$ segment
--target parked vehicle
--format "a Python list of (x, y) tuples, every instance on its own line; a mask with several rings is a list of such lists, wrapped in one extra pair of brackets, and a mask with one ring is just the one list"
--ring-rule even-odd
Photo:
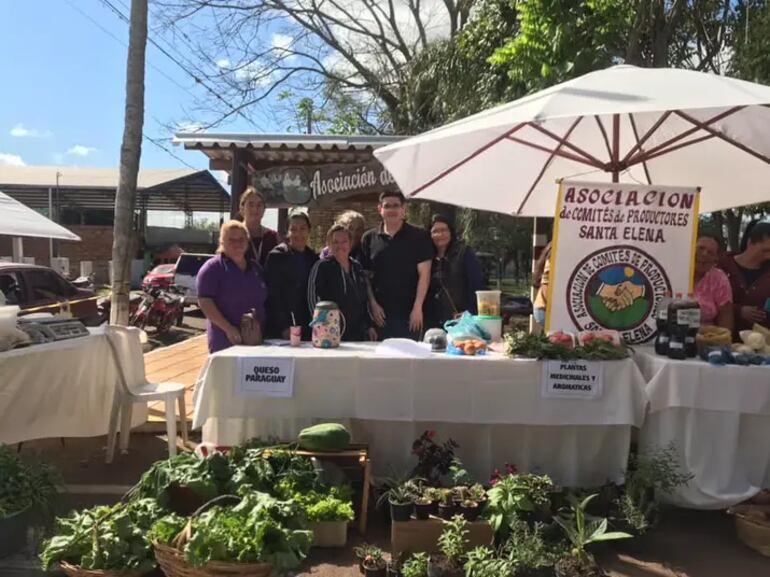
[(185, 306), (194, 305), (198, 305), (196, 282), (198, 272), (203, 264), (215, 255), (207, 254), (184, 253), (179, 256), (175, 266), (174, 284), (183, 291)]
[(145, 292), (151, 287), (156, 287), (164, 289), (168, 289), (174, 282), (176, 266), (175, 264), (162, 264), (155, 267), (143, 278), (141, 287)]
[[(97, 309), (100, 323), (109, 322), (111, 311), (111, 293), (97, 300)], [(136, 312), (143, 299), (143, 293), (137, 292), (131, 292), (129, 298), (129, 318), (131, 318)]]
[(71, 281), (75, 287), (89, 290), (93, 291), (95, 282), (95, 273), (90, 273), (89, 275), (81, 276)]
[(163, 333), (169, 330), (174, 325), (181, 326), (184, 314), (183, 297), (175, 288), (167, 290), (156, 287), (151, 287), (144, 295), (135, 313), (131, 315), (129, 321), (131, 325), (144, 329), (151, 326), (156, 329), (157, 333)]
[(58, 313), (67, 302), (73, 316), (88, 325), (95, 325), (99, 323), (96, 298), (92, 290), (77, 287), (53, 269), (44, 266), (15, 263), (0, 263), (0, 289), (8, 305), (16, 305), (20, 307), (20, 314), (35, 312), (43, 312)]

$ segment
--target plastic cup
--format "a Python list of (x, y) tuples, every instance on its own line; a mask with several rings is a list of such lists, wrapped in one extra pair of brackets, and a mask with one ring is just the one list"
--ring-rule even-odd
[(301, 326), (294, 325), (290, 327), (290, 346), (295, 347), (299, 347), (301, 343)]
[(486, 290), (484, 291), (476, 291), (478, 312), (478, 316), (487, 316), (496, 317), (501, 316), (501, 305), (500, 307), (501, 294), (501, 290)]

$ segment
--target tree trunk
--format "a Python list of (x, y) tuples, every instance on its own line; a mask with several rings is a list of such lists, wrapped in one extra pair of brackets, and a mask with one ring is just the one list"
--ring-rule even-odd
[(740, 230), (743, 214), (743, 208), (738, 208), (736, 209), (730, 209), (723, 212), (726, 221), (727, 229), (727, 233), (728, 249), (731, 251), (739, 251), (740, 243)]
[(715, 232), (719, 237), (724, 246), (725, 241), (724, 230), (724, 216), (721, 211), (717, 211), (712, 214), (712, 216)]
[(138, 172), (140, 160), (144, 110), (144, 96), (145, 54), (147, 35), (147, 0), (132, 0), (129, 35), (129, 46), (127, 62), (125, 111), (123, 140), (121, 148), (120, 172), (115, 205), (114, 224), (114, 237), (112, 254), (113, 268), (112, 301), (110, 323), (127, 326), (129, 318), (129, 305), (131, 262), (133, 257), (132, 246), (132, 237)]

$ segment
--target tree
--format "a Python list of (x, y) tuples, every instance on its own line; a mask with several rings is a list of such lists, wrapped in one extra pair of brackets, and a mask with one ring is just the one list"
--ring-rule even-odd
[(134, 228), (137, 180), (140, 160), (144, 110), (144, 86), (145, 54), (147, 35), (147, 0), (132, 0), (130, 22), (126, 80), (126, 93), (123, 141), (121, 148), (119, 181), (116, 197), (112, 257), (113, 267), (111, 324), (128, 325), (131, 263), (134, 252), (132, 239)]
[[(256, 0), (157, 0), (168, 27), (189, 22), (185, 36), (193, 43), (185, 52), (197, 59), (202, 78), (214, 86), (221, 97), (211, 102), (220, 112), (223, 101), (232, 104), (221, 115), (220, 120), (270, 100), (283, 90), (289, 90), (301, 97), (320, 95), (329, 82), (343, 90), (358, 92), (360, 97), (381, 103), (394, 133), (409, 133), (413, 123), (407, 110), (401, 106), (408, 64), (437, 37), (454, 37), (467, 23), (476, 0)], [(210, 69), (213, 62), (219, 62), (218, 70)]]

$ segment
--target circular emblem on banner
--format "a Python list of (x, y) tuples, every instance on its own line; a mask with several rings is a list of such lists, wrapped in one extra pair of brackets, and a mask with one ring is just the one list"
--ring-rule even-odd
[(567, 286), (567, 309), (572, 320), (580, 330), (613, 329), (619, 331), (627, 343), (640, 343), (651, 340), (656, 332), (654, 313), (655, 305), (671, 288), (668, 277), (659, 263), (647, 253), (633, 246), (616, 246), (598, 250), (585, 257), (571, 273)]

